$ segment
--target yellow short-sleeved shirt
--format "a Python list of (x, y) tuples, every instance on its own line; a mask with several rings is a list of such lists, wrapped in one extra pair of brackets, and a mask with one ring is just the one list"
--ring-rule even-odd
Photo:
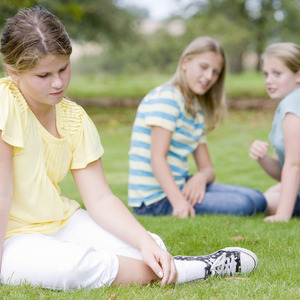
[(71, 101), (64, 99), (56, 105), (57, 129), (61, 138), (55, 138), (43, 127), (30, 109), (16, 85), (7, 77), (0, 80), (0, 128), (3, 140), (14, 147), (13, 162), (13, 199), (10, 213), (6, 238), (19, 233), (32, 232), (39, 232), (48, 233), (53, 232), (65, 225), (69, 218), (80, 206), (76, 201), (61, 196), (58, 184), (66, 175), (69, 169), (78, 169), (86, 167), (89, 163), (98, 159), (104, 153), (97, 130), (83, 108)]

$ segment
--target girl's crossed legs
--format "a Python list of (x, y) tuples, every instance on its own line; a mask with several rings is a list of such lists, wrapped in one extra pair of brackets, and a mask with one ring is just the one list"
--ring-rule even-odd
[[(59, 230), (55, 233), (49, 235), (40, 233), (29, 233), (16, 235), (6, 240), (4, 245), (1, 274), (3, 283), (14, 284), (18, 284), (24, 281), (33, 285), (40, 285), (46, 288), (60, 289), (65, 290), (80, 288), (97, 288), (103, 285), (109, 285), (113, 283), (116, 278), (119, 271), (119, 260), (118, 256), (124, 256), (126, 262), (126, 257), (141, 260), (141, 252), (130, 246), (98, 226), (89, 216), (87, 211), (80, 209), (74, 213), (67, 225)], [(157, 235), (152, 235), (162, 248), (165, 248), (164, 243)]]
[[(2, 259), (1, 278), (2, 283), (12, 285), (26, 283), (51, 289), (70, 290), (85, 288), (98, 288), (104, 285), (133, 283), (145, 284), (159, 279), (154, 273), (141, 259), (140, 251), (123, 242), (98, 226), (89, 216), (85, 210), (78, 210), (71, 218), (67, 225), (53, 234), (29, 233), (16, 235), (5, 240)], [(174, 259), (178, 275), (177, 283), (182, 283), (217, 275), (233, 275), (237, 273), (250, 273), (257, 267), (257, 256), (249, 250), (236, 247), (222, 249), (207, 256), (175, 256)], [(151, 234), (159, 245), (165, 249), (163, 241), (156, 234)]]
[[(196, 214), (218, 214), (246, 216), (249, 216), (259, 212), (265, 212), (267, 205), (264, 195), (258, 190), (246, 187), (216, 183), (212, 183), (207, 185), (204, 198), (202, 202), (194, 206)], [(148, 206), (142, 203), (142, 206), (133, 208), (134, 213), (138, 215), (147, 215), (151, 216), (166, 215), (171, 215), (173, 211), (173, 207), (167, 197), (166, 197), (161, 200)]]

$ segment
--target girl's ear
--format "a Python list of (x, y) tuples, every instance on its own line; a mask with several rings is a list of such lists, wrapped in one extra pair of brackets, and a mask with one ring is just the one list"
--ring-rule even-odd
[(19, 80), (19, 78), (18, 73), (11, 70), (7, 70), (8, 75), (12, 78), (13, 81), (17, 83)]
[(181, 68), (184, 72), (185, 70), (186, 72), (187, 66), (188, 59), (187, 56), (186, 56), (182, 58), (181, 63)]
[(300, 70), (298, 70), (296, 74), (296, 83), (300, 84)]

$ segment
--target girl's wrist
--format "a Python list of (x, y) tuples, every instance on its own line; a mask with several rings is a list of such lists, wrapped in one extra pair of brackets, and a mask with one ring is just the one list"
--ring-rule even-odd
[(286, 220), (288, 221), (292, 216), (292, 212), (283, 211), (279, 209), (278, 208), (275, 214), (275, 215), (281, 219)]
[(196, 175), (197, 176), (197, 180), (201, 183), (205, 182), (203, 183), (207, 184), (208, 182), (208, 178), (207, 176), (204, 172), (200, 170), (200, 171), (197, 172), (194, 176)]

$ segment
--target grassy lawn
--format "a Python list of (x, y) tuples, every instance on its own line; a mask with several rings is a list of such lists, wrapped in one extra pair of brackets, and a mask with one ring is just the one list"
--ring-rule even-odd
[[(102, 98), (117, 99), (124, 99), (129, 98), (140, 99), (150, 90), (154, 87), (163, 83), (169, 80), (172, 74), (150, 74), (126, 75), (122, 74), (112, 76), (104, 74), (92, 75), (91, 76), (78, 74), (78, 72), (74, 72), (68, 90), (69, 96), (73, 99), (88, 99), (90, 100)], [(258, 72), (234, 74), (228, 73), (226, 77), (226, 92), (229, 99), (247, 99), (258, 98), (262, 99), (267, 97), (263, 81), (263, 75)]]
[[(252, 217), (216, 216), (198, 216), (193, 219), (182, 220), (171, 217), (138, 217), (139, 221), (150, 231), (155, 232), (161, 236), (172, 254), (203, 255), (228, 246), (238, 246), (248, 248), (257, 254), (259, 261), (258, 269), (247, 276), (238, 276), (231, 278), (212, 278), (208, 280), (175, 286), (162, 287), (158, 285), (144, 286), (109, 287), (98, 290), (66, 292), (51, 291), (24, 285), (16, 287), (0, 286), (0, 299), (180, 299), (300, 299), (300, 259), (299, 219), (294, 219), (287, 223), (268, 224), (263, 222), (263, 214)], [(236, 111), (229, 112), (228, 119), (213, 132), (208, 137), (210, 152), (217, 175), (217, 182), (229, 183), (249, 186), (264, 190), (274, 183), (260, 169), (257, 163), (248, 157), (248, 150), (252, 141), (257, 138), (267, 140), (273, 116), (273, 112)], [(103, 164), (108, 182), (115, 193), (125, 204), (127, 197), (128, 153), (131, 128), (135, 113), (135, 109), (116, 108), (87, 108), (88, 112), (97, 125), (105, 150), (103, 158)], [(63, 194), (80, 201), (77, 190), (69, 174), (61, 185)], [(190, 160), (191, 170), (195, 169)]]

